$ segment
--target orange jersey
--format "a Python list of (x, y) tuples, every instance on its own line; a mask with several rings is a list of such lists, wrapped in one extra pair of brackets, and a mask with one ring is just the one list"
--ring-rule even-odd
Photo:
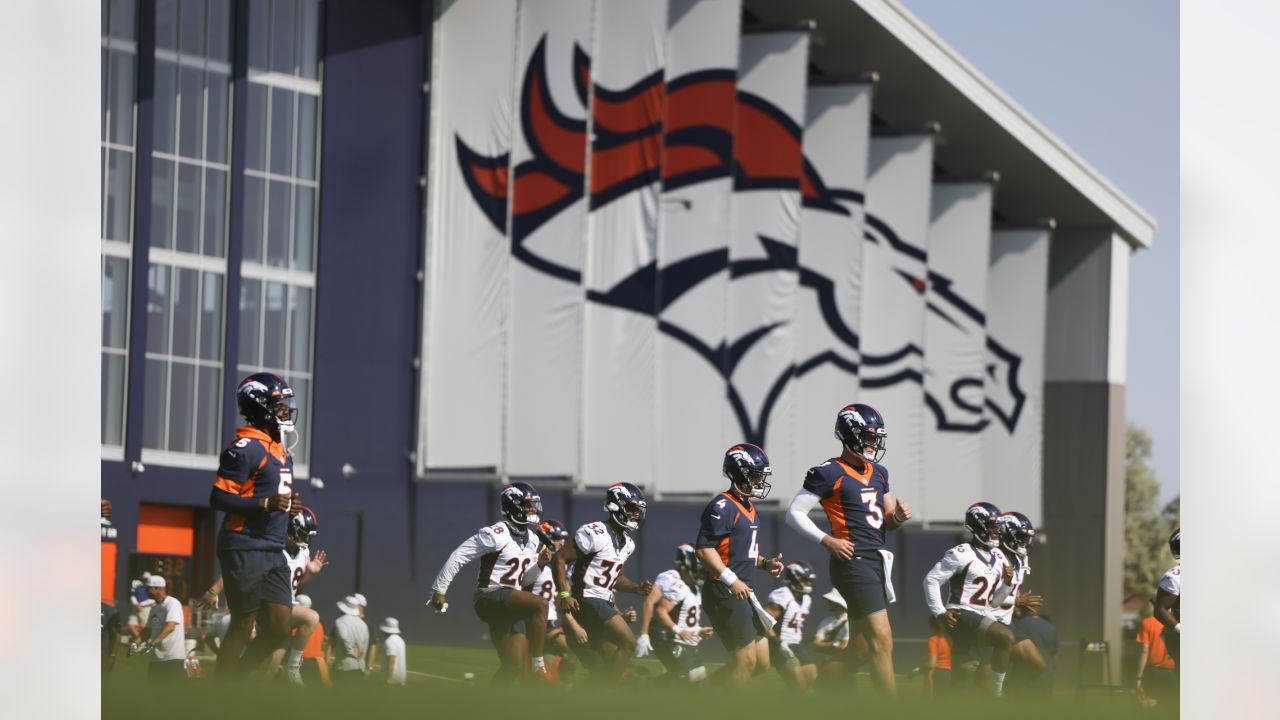
[(1172, 669), (1176, 666), (1174, 660), (1169, 656), (1161, 635), (1164, 628), (1163, 624), (1153, 616), (1149, 616), (1142, 621), (1136, 637), (1137, 642), (1149, 645), (1148, 658), (1148, 664), (1152, 667), (1168, 669)]
[(934, 634), (930, 636), (928, 642), (928, 656), (936, 659), (936, 669), (952, 670), (951, 653), (951, 644), (949, 639), (943, 636)]
[(322, 624), (318, 623), (315, 628), (303, 649), (302, 656), (303, 659), (317, 658), (321, 656), (324, 633)]

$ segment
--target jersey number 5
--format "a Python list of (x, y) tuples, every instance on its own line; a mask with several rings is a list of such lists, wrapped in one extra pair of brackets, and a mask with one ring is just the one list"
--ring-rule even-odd
[(866, 517), (867, 524), (874, 529), (878, 529), (882, 527), (884, 519), (883, 511), (877, 501), (877, 491), (873, 489), (861, 491), (861, 499), (869, 511)]
[(280, 480), (277, 492), (278, 495), (291, 495), (292, 493), (291, 487), (292, 481), (292, 475), (290, 470), (286, 469), (281, 469), (279, 472)]

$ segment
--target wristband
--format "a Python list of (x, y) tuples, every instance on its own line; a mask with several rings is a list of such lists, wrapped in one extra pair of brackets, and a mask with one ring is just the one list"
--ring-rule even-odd
[(724, 571), (718, 576), (718, 581), (728, 588), (731, 588), (734, 583), (738, 581), (737, 575), (730, 569), (726, 567)]
[(559, 599), (563, 599), (571, 597), (571, 592), (567, 591), (560, 591), (557, 596)]
[(1175, 633), (1180, 635), (1180, 622), (1173, 627), (1173, 629)]
[(269, 512), (269, 498), (262, 498), (262, 510), (265, 512)]

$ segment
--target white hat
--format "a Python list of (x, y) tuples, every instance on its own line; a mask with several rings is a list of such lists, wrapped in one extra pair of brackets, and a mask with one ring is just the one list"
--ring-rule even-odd
[(312, 600), (308, 595), (304, 594), (300, 594), (296, 596), (296, 604), (304, 608), (312, 608)]
[(357, 592), (349, 597), (354, 600), (354, 604), (360, 607), (367, 607), (367, 598), (361, 593)]
[(837, 590), (833, 589), (822, 596), (824, 599), (837, 604), (841, 607), (847, 609), (847, 605), (845, 599)]
[(147, 579), (147, 587), (151, 587), (166, 588), (166, 581), (161, 575), (150, 575)]
[(359, 611), (357, 607), (355, 598), (351, 596), (347, 596), (346, 598), (337, 602), (337, 606), (341, 612), (347, 615), (358, 615)]
[(382, 632), (390, 634), (399, 634), (400, 631), (398, 619), (391, 617), (387, 617), (379, 628)]

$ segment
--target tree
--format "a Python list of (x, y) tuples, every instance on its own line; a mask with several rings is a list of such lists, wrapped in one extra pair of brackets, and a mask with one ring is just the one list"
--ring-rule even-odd
[(1152, 595), (1161, 576), (1168, 568), (1172, 560), (1166, 544), (1170, 534), (1179, 524), (1179, 498), (1175, 499), (1162, 508), (1158, 506), (1159, 485), (1150, 464), (1153, 440), (1145, 430), (1131, 424), (1126, 429), (1125, 551), (1124, 578), (1127, 597)]

